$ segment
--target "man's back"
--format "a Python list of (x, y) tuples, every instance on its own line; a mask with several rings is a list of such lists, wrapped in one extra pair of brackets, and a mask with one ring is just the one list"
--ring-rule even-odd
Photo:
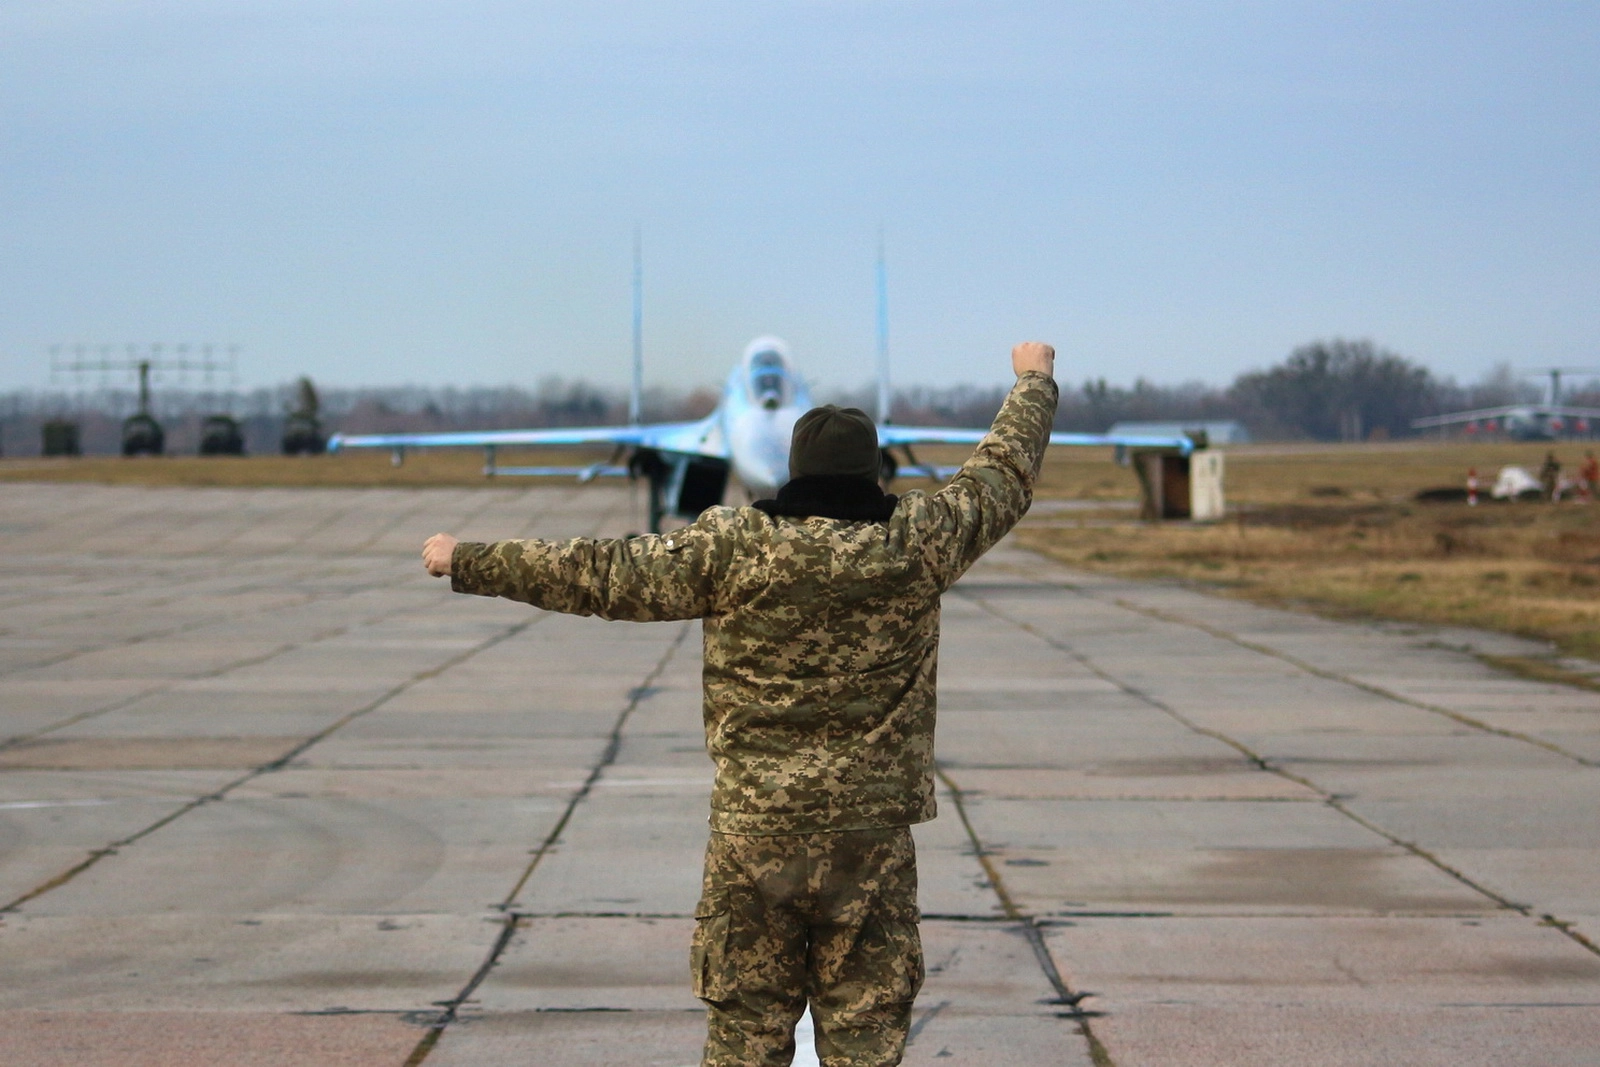
[(755, 507), (709, 509), (692, 525), (665, 535), (615, 541), (525, 542), (462, 546), (456, 554), (455, 589), (511, 597), (555, 610), (637, 621), (704, 619), (704, 699), (708, 748), (717, 768), (711, 819), (713, 831), (750, 834), (801, 833), (904, 825), (934, 817), (933, 760), (939, 596), (1026, 513), (1057, 400), (1054, 382), (1042, 373), (1020, 377), (989, 434), (950, 483), (935, 493), (908, 492), (881, 521), (774, 515)]
[(948, 570), (926, 528), (926, 507), (919, 495), (901, 501), (888, 523), (848, 523), (826, 518), (773, 518), (751, 507), (707, 517), (700, 523), (737, 546), (717, 610), (704, 621), (704, 682), (707, 747), (717, 767), (711, 819), (713, 829), (737, 833), (811, 832), (920, 822), (934, 816), (931, 765), (940, 597)]

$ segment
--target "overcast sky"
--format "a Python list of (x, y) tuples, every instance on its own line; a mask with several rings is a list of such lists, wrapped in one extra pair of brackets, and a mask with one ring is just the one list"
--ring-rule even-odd
[(718, 382), (751, 336), (771, 332), (789, 340), (806, 374), (823, 387), (865, 382), (875, 346), (874, 256), (880, 226), (887, 240), (894, 368), (899, 383), (1001, 382), (1011, 342), (1033, 336), (1058, 345), (1062, 378), (1224, 382), (1319, 337), (1369, 338), (1441, 373), (1471, 380), (1495, 363), (1600, 365), (1600, 5), (1592, 2), (949, 2), (910, 0), (541, 3), (513, 0), (0, 0), (0, 390), (47, 385), (51, 343), (238, 343), (243, 384), (270, 384), (307, 372), (321, 384), (532, 384), (552, 374), (620, 384), (628, 374), (632, 229), (644, 233), (647, 379), (684, 385)]

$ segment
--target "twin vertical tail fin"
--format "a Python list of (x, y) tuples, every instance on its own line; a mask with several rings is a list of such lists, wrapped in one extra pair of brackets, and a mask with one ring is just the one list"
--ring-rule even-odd
[(642, 381), (643, 363), (642, 340), (642, 286), (643, 282), (641, 229), (636, 225), (634, 235), (632, 331), (632, 373), (628, 409), (628, 421), (631, 426), (642, 425)]
[(877, 382), (875, 420), (879, 426), (889, 425), (891, 409), (889, 359), (887, 273), (883, 234), (880, 228), (876, 272), (877, 302), (877, 358), (876, 362)]

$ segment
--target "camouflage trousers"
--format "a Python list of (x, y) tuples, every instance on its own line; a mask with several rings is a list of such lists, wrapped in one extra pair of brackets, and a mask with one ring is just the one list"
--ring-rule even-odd
[(795, 1050), (794, 1029), (809, 1001), (815, 1026), (818, 1056), (824, 1067), (885, 1067), (901, 1063), (914, 998), (924, 978), (917, 909), (915, 853), (909, 827), (823, 833), (764, 836), (711, 833), (691, 957), (694, 993), (708, 1005), (708, 1036), (701, 1067), (779, 1067), (790, 1064)]

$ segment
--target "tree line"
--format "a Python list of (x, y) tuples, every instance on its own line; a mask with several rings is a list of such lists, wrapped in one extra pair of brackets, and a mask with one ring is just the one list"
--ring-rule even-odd
[[(1196, 382), (1165, 386), (1139, 378), (1130, 386), (1111, 385), (1105, 378), (1089, 379), (1075, 386), (1064, 382), (1055, 425), (1058, 430), (1101, 433), (1117, 422), (1238, 420), (1259, 440), (1353, 441), (1413, 436), (1412, 420), (1448, 411), (1537, 402), (1542, 398), (1541, 386), (1502, 363), (1476, 384), (1461, 385), (1368, 340), (1331, 339), (1302, 345), (1273, 367), (1241, 373), (1230, 385), (1220, 387)], [(902, 423), (981, 425), (992, 419), (1004, 397), (1004, 389), (957, 387), (948, 389), (910, 389), (897, 394), (895, 417)], [(1592, 386), (1567, 391), (1563, 402), (1581, 406), (1600, 406), (1600, 390)]]
[[(1063, 384), (1056, 429), (1100, 433), (1119, 421), (1239, 420), (1259, 439), (1361, 440), (1412, 436), (1411, 420), (1443, 411), (1537, 401), (1541, 387), (1503, 365), (1470, 387), (1437, 377), (1425, 367), (1366, 340), (1331, 339), (1300, 346), (1275, 366), (1240, 374), (1226, 387), (1194, 382), (1164, 385), (1140, 379), (1125, 387), (1100, 378)], [(328, 428), (350, 432), (417, 432), (618, 423), (627, 417), (624, 392), (552, 377), (531, 390), (518, 387), (402, 387), (323, 390), (321, 412)], [(0, 395), (0, 455), (37, 455), (41, 422), (62, 415), (83, 422), (86, 451), (115, 451), (118, 420), (135, 410), (133, 391), (111, 389), (82, 394), (19, 391)], [(178, 429), (177, 445), (205, 414), (223, 412), (240, 418), (250, 451), (273, 451), (284, 415), (294, 407), (296, 385), (240, 391), (163, 390), (156, 395), (155, 415)], [(991, 421), (1006, 393), (1002, 387), (955, 386), (943, 388), (909, 387), (896, 391), (892, 411), (896, 423), (981, 427)], [(653, 388), (643, 398), (648, 420), (680, 420), (703, 416), (717, 404), (718, 392), (704, 388), (686, 392)], [(872, 409), (871, 387), (821, 396), (824, 400)], [(1577, 405), (1600, 406), (1600, 389), (1571, 390), (1564, 400)]]

